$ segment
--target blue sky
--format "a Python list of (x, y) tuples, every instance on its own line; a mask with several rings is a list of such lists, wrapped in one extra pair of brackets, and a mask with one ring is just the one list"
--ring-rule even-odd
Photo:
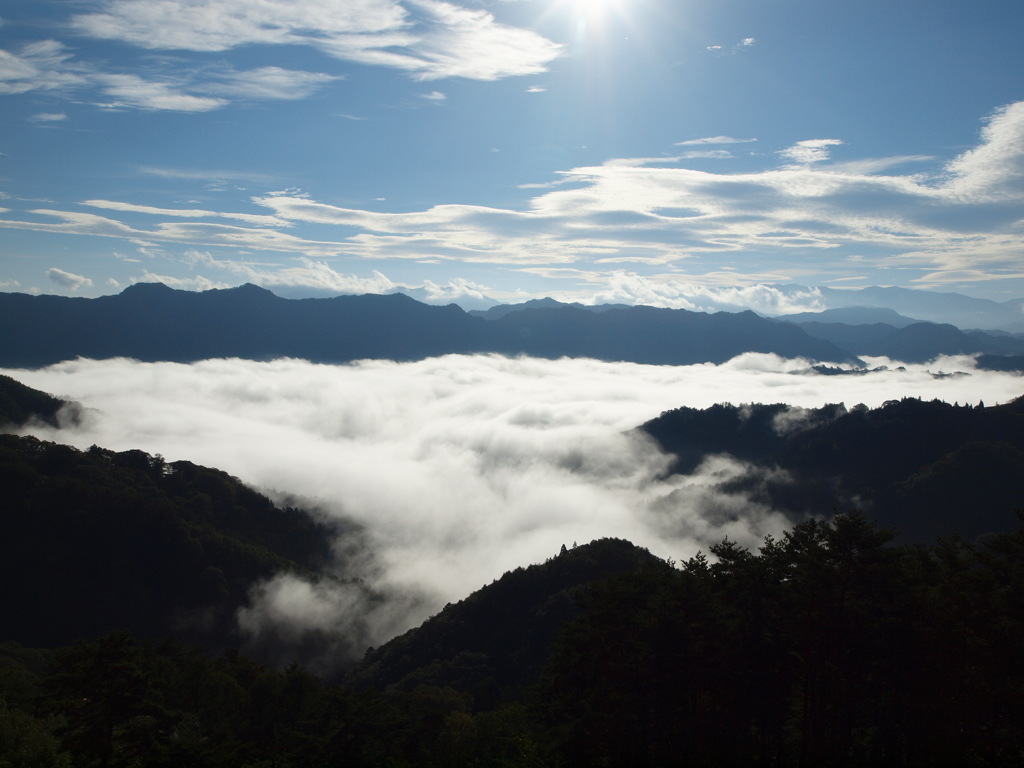
[(1024, 8), (1017, 0), (713, 0), (6, 0), (0, 17), (0, 290), (87, 296), (115, 293), (134, 282), (158, 280), (179, 288), (202, 289), (255, 282), (285, 296), (407, 290), (436, 302), (518, 301), (537, 296), (699, 308), (707, 297), (765, 298), (764, 285), (793, 283), (837, 288), (888, 284), (1002, 299), (1024, 296)]

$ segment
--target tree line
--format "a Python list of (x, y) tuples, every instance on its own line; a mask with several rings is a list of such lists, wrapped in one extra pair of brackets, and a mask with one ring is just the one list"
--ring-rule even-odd
[[(579, 592), (580, 610), (563, 625), (536, 676), (498, 698), (465, 676), (448, 684), (365, 688), (325, 681), (300, 668), (270, 669), (232, 650), (216, 656), (174, 641), (150, 642), (120, 630), (54, 650), (36, 650), (10, 643), (0, 646), (0, 766), (421, 766), (1020, 765), (1024, 740), (1024, 661), (1018, 651), (1024, 625), (1024, 529), (970, 543), (952, 536), (927, 545), (894, 545), (891, 534), (856, 512), (825, 521), (809, 520), (752, 551), (727, 540), (681, 563), (643, 557), (636, 568), (599, 579)], [(554, 568), (586, 546), (560, 554), (539, 568)], [(426, 667), (440, 662), (425, 651), (411, 661)], [(490, 600), (486, 587), (475, 599)]]

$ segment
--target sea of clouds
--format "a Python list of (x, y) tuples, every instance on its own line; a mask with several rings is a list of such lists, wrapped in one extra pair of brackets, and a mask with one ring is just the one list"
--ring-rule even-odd
[(556, 360), (455, 355), (409, 363), (367, 361), (338, 366), (288, 359), (265, 362), (231, 359), (185, 364), (79, 359), (40, 369), (2, 371), (30, 386), (79, 402), (87, 408), (81, 423), (58, 430), (37, 425), (25, 430), (39, 437), (86, 448), (93, 444), (120, 451), (135, 448), (222, 469), (276, 498), (295, 495), (320, 514), (355, 522), (363, 531), (358, 549), (339, 541), (339, 573), (358, 576), (389, 599), (370, 603), (360, 590), (305, 582), (284, 574), (254, 589), (252, 606), (238, 620), (254, 638), (268, 629), (298, 638), (309, 629), (343, 633), (351, 656), (400, 632), (516, 567), (546, 560), (566, 546), (608, 536), (626, 538), (660, 556), (682, 560), (726, 537), (754, 547), (768, 534), (779, 535), (791, 522), (778, 512), (716, 490), (716, 484), (743, 469), (728, 457), (713, 457), (689, 477), (663, 477), (669, 458), (630, 430), (666, 410), (681, 406), (706, 407), (715, 403), (784, 403), (807, 408), (840, 402), (878, 406), (887, 400), (909, 397), (992, 405), (1024, 395), (1024, 379), (1018, 375), (975, 370), (971, 358), (943, 358), (926, 365), (900, 365), (880, 358), (868, 362), (890, 368), (862, 375), (828, 376), (808, 373), (808, 362), (748, 353), (721, 365), (652, 366), (573, 359)]

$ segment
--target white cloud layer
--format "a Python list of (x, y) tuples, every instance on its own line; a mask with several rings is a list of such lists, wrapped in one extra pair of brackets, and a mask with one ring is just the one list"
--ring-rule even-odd
[(47, 277), (54, 283), (61, 287), (74, 291), (79, 288), (92, 286), (93, 282), (89, 278), (54, 267), (47, 270)]
[(111, 0), (101, 4), (101, 12), (75, 15), (71, 23), (80, 33), (96, 38), (118, 40), (144, 48), (218, 52), (253, 44), (310, 46), (338, 59), (404, 70), (420, 81), (456, 77), (490, 81), (507, 76), (540, 73), (562, 51), (560, 46), (531, 31), (500, 24), (490, 13), (436, 0), (409, 0), (405, 6), (392, 0), (194, 0), (185, 3), (174, 0)]
[(578, 360), (547, 360), (454, 356), (402, 364), (372, 360), (345, 366), (314, 365), (293, 359), (264, 362), (213, 360), (192, 365), (78, 360), (39, 370), (3, 371), (31, 386), (77, 400), (92, 409), (82, 426), (57, 432), (36, 426), (32, 433), (85, 448), (94, 443), (116, 450), (135, 448), (221, 468), (257, 487), (302, 495), (327, 514), (353, 519), (363, 525), (373, 558), (355, 563), (369, 583), (392, 597), (386, 605), (369, 608), (351, 590), (330, 591), (282, 576), (263, 586), (242, 622), (254, 635), (269, 621), (279, 631), (321, 627), (350, 632), (354, 645), (379, 642), (517, 566), (548, 559), (564, 545), (605, 536), (625, 537), (663, 557), (684, 558), (726, 536), (747, 546), (786, 527), (788, 521), (772, 511), (715, 490), (714, 483), (738, 471), (729, 459), (712, 460), (693, 477), (658, 480), (667, 459), (651, 445), (624, 433), (674, 406), (704, 407), (717, 402), (784, 402), (809, 408), (840, 401), (876, 406), (889, 399), (910, 396), (995, 404), (1022, 394), (1020, 376), (973, 371), (970, 376), (937, 378), (928, 371), (973, 370), (970, 359), (947, 359), (925, 366), (848, 377), (801, 375), (807, 363), (750, 353), (720, 366), (657, 367)]

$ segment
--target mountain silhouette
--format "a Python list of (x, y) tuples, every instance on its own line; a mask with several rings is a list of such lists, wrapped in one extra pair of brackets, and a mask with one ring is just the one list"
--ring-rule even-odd
[[(858, 356), (883, 356), (909, 363), (924, 363), (943, 355), (977, 355), (983, 353), (998, 355), (1019, 355), (1024, 353), (1024, 340), (1014, 336), (989, 334), (981, 331), (965, 332), (952, 325), (926, 322), (918, 322), (896, 326), (888, 323), (853, 324), (802, 321), (794, 323), (809, 335), (832, 343)], [(793, 322), (788, 318), (780, 318), (786, 322)]]
[(472, 696), (475, 708), (491, 708), (502, 701), (518, 698), (526, 686), (535, 683), (561, 627), (580, 612), (579, 596), (592, 585), (611, 576), (664, 563), (647, 551), (624, 540), (607, 538), (567, 549), (543, 563), (517, 568), (456, 603), (450, 604), (426, 622), (376, 649), (369, 649), (363, 662), (350, 672), (346, 682), (356, 688), (392, 689), (410, 691), (425, 685), (450, 688)]
[(551, 358), (590, 357), (601, 360), (661, 364), (719, 363), (750, 350), (831, 362), (857, 362), (848, 353), (828, 341), (812, 338), (796, 327), (767, 320), (750, 312), (713, 314), (645, 307), (610, 308), (600, 313), (567, 305), (529, 307), (489, 320), (468, 314), (456, 306), (429, 306), (401, 294), (345, 296), (322, 299), (284, 299), (251, 284), (232, 289), (186, 292), (155, 284), (136, 284), (115, 295), (91, 299), (0, 293), (0, 325), (9, 331), (0, 340), (0, 366), (40, 366), (78, 357), (105, 358), (124, 356), (140, 360), (188, 362), (220, 356), (262, 360), (289, 356), (332, 364), (370, 358), (406, 361), (453, 353), (525, 354)]
[(154, 641), (170, 633), (216, 650), (241, 644), (234, 614), (247, 603), (254, 584), (281, 572), (291, 572), (313, 579), (332, 579), (318, 570), (332, 560), (331, 545), (340, 529), (321, 523), (299, 509), (281, 507), (223, 472), (184, 461), (169, 462), (138, 450), (115, 452), (94, 446), (87, 451), (30, 437), (0, 434), (0, 481), (5, 497), (0, 544), (0, 638), (48, 648), (122, 627)]
[(813, 288), (791, 284), (776, 284), (771, 287), (796, 300), (813, 294), (818, 296), (821, 305), (831, 310), (850, 307), (869, 308), (882, 308), (893, 310), (903, 316), (921, 321), (940, 323), (951, 323), (962, 329), (999, 329), (1016, 333), (1024, 332), (1024, 299), (1013, 299), (1000, 302), (949, 292), (938, 292), (897, 287), (884, 287), (874, 286), (855, 289), (843, 289), (824, 287)]
[(866, 325), (882, 323), (898, 328), (922, 321), (904, 316), (892, 309), (881, 307), (869, 307), (851, 306), (812, 312), (811, 311), (781, 315), (775, 315), (775, 319), (793, 323), (830, 323), (850, 325)]
[(52, 426), (58, 426), (62, 414), (73, 422), (79, 411), (79, 406), (27, 386), (13, 378), (0, 374), (0, 431), (10, 430), (24, 425), (33, 420)]
[(712, 314), (641, 306), (611, 309), (601, 312), (564, 305), (556, 307), (531, 308), (505, 314), (489, 324), (497, 352), (552, 358), (567, 356), (662, 365), (681, 365), (707, 362), (720, 363), (747, 352), (773, 353), (786, 358), (803, 357), (813, 360), (830, 360), (838, 362), (856, 362), (856, 358), (830, 342), (812, 338), (795, 327), (767, 320), (750, 311)]

